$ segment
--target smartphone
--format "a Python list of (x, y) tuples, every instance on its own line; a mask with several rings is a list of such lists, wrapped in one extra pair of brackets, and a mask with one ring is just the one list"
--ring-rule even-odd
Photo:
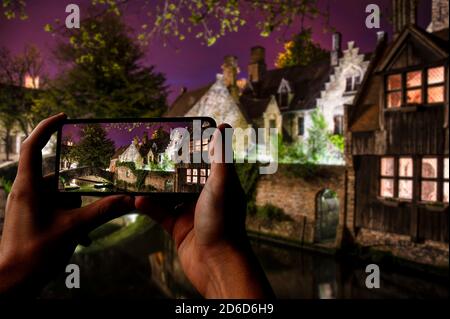
[(185, 117), (181, 118), (121, 119), (67, 119), (58, 131), (56, 157), (57, 192), (96, 196), (129, 193), (135, 195), (162, 193), (167, 194), (179, 193), (186, 194), (199, 194), (205, 184), (210, 172), (209, 143), (216, 126), (215, 120), (207, 117)]

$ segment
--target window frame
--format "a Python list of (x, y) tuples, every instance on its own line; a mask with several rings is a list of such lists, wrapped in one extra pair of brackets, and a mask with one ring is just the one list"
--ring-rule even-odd
[[(196, 168), (189, 167), (191, 168), (186, 168), (186, 172), (185, 177), (186, 184), (193, 185), (199, 184), (201, 185), (205, 185), (208, 177), (209, 177), (210, 173), (210, 168), (204, 167), (194, 167)], [(204, 183), (202, 183), (202, 178), (204, 178)], [(196, 178), (196, 182), (194, 182), (194, 177)], [(195, 171), (198, 174), (194, 174)], [(201, 174), (204, 173), (203, 175)]]
[[(420, 201), (428, 204), (439, 203), (448, 204), (448, 202), (444, 202), (444, 191), (445, 183), (449, 181), (449, 179), (444, 177), (444, 160), (449, 156), (441, 155), (428, 155), (420, 158), (420, 163), (419, 188), (418, 186), (419, 191), (419, 195), (418, 197)], [(437, 168), (436, 177), (423, 177), (422, 167), (424, 159), (436, 159), (437, 163)], [(422, 197), (422, 186), (423, 182), (428, 182), (426, 181), (436, 183), (436, 200), (424, 200)]]
[[(297, 117), (297, 136), (304, 136), (305, 134), (305, 117), (302, 115)], [(301, 125), (300, 126), (300, 121), (303, 124)], [(300, 129), (301, 127), (301, 131)]]
[[(378, 164), (379, 162), (378, 177), (379, 184), (378, 191), (378, 195), (383, 198), (386, 199), (396, 199), (396, 157), (394, 156), (390, 156), (386, 155), (388, 156), (381, 156), (379, 159)], [(382, 165), (383, 159), (393, 159), (393, 166), (394, 166), (392, 175), (383, 175), (382, 169)], [(384, 180), (392, 180), (393, 184), (393, 193), (391, 197), (385, 196), (382, 193), (382, 187), (383, 183), (381, 182)]]
[(442, 162), (443, 169), (442, 174), (442, 184), (441, 188), (442, 192), (442, 202), (445, 204), (449, 204), (449, 201), (444, 201), (444, 195), (445, 185), (446, 183), (449, 184), (449, 178), (450, 176), (445, 177), (444, 173), (445, 171), (445, 164), (444, 166), (445, 160), (449, 161), (449, 157), (448, 156), (444, 156)]
[[(414, 189), (416, 173), (415, 162), (415, 158), (410, 155), (402, 155), (398, 156), (394, 155), (388, 155), (379, 157), (378, 182), (378, 196), (384, 199), (396, 200), (399, 201), (412, 202), (415, 196)], [(410, 159), (412, 162), (412, 176), (401, 176), (399, 171), (400, 167), (400, 159)], [(408, 181), (412, 182), (412, 186), (411, 193), (412, 193), (411, 198), (404, 198), (399, 196), (399, 186), (401, 181)], [(393, 184), (393, 197), (384, 196), (382, 193), (382, 180), (392, 180)], [(393, 175), (382, 175), (382, 163), (383, 159), (393, 159)]]
[[(447, 98), (447, 87), (448, 77), (447, 73), (448, 65), (445, 63), (440, 62), (440, 63), (431, 64), (424, 67), (405, 68), (403, 69), (385, 73), (384, 76), (384, 110), (396, 110), (406, 108), (413, 108), (421, 105), (426, 106), (445, 105)], [(442, 66), (444, 73), (444, 77), (443, 82), (428, 84), (428, 73), (430, 69), (438, 68)], [(435, 87), (443, 87), (443, 102), (429, 102), (428, 93), (428, 89)], [(421, 85), (417, 86), (407, 87), (407, 73), (421, 71)], [(407, 102), (407, 91), (416, 90), (420, 88), (421, 92), (421, 102), (409, 104)], [(390, 77), (396, 75), (400, 75), (400, 88), (396, 89), (389, 89), (389, 77)], [(392, 93), (400, 93), (401, 94), (399, 106), (389, 106), (389, 95)]]
[[(334, 127), (333, 132), (335, 135), (343, 135), (344, 133), (344, 116), (342, 115), (335, 115), (333, 118), (334, 123)], [(340, 124), (337, 127), (336, 123)]]

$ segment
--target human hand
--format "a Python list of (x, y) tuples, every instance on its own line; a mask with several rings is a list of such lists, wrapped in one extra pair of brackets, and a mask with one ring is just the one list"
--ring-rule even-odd
[(66, 117), (64, 114), (58, 114), (41, 122), (26, 140), (22, 143), (17, 175), (7, 200), (3, 232), (0, 244), (0, 295), (35, 295), (59, 270), (63, 270), (72, 255), (77, 244), (92, 230), (104, 223), (134, 209), (134, 198), (127, 196), (113, 196), (104, 198), (88, 206), (79, 209), (82, 199), (71, 194), (63, 194), (52, 191), (52, 177), (42, 177), (42, 159), (41, 150)]
[[(136, 197), (135, 204), (136, 208), (159, 222), (174, 239), (182, 267), (186, 275), (193, 284), (203, 296), (213, 298), (270, 298), (274, 296), (271, 288), (259, 263), (253, 253), (245, 230), (246, 200), (233, 164), (224, 163), (225, 147), (231, 152), (231, 145), (227, 146), (222, 142), (226, 125), (222, 125), (216, 131), (210, 144), (211, 173), (197, 201), (180, 204), (174, 210), (174, 203), (163, 202), (142, 196)], [(219, 154), (213, 154), (219, 147), (223, 148)]]

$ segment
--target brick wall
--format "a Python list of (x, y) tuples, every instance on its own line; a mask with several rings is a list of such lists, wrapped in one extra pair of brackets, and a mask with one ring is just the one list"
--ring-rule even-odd
[[(302, 169), (302, 165), (286, 165), (280, 164), (277, 173), (270, 175), (265, 175), (261, 176), (257, 184), (256, 191), (256, 205), (260, 207), (270, 204), (280, 208), (289, 216), (294, 220), (294, 224), (287, 227), (279, 227), (275, 225), (271, 228), (274, 235), (286, 237), (292, 240), (301, 240), (301, 238), (306, 242), (314, 242), (314, 230), (317, 217), (316, 210), (316, 199), (318, 194), (325, 189), (329, 189), (336, 192), (338, 195), (340, 205), (339, 222), (338, 230), (344, 225), (345, 181), (345, 167), (337, 166), (320, 166), (315, 171), (313, 176), (305, 177), (308, 176), (301, 173)], [(264, 232), (272, 232), (266, 228)], [(249, 226), (254, 226), (251, 221)]]

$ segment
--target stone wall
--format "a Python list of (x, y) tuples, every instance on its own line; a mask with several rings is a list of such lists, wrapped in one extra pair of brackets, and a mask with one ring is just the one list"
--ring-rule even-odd
[(435, 32), (440, 31), (449, 27), (449, 0), (432, 0), (431, 22), (426, 30), (429, 32)]
[(412, 241), (410, 236), (401, 235), (376, 231), (367, 229), (361, 228), (356, 237), (357, 243), (362, 246), (371, 247), (380, 251), (392, 253), (392, 255), (417, 263), (437, 266), (442, 267), (448, 267), (449, 261), (449, 245), (441, 242), (427, 241), (420, 243), (416, 243)]
[[(339, 224), (338, 229), (344, 226), (345, 180), (345, 167), (337, 166), (319, 166), (310, 173), (307, 173), (308, 168), (301, 165), (286, 165), (280, 164), (277, 173), (270, 175), (264, 175), (260, 177), (256, 187), (256, 199), (255, 203), (259, 207), (269, 204), (280, 208), (294, 221), (293, 225), (283, 225), (280, 223), (269, 228), (261, 226), (251, 220), (247, 222), (249, 229), (258, 231), (262, 228), (264, 232), (283, 237), (292, 240), (312, 243), (314, 241), (315, 225), (317, 219), (316, 206), (316, 199), (318, 194), (325, 189), (329, 189), (336, 192), (340, 203)], [(339, 245), (339, 239), (335, 244)]]

